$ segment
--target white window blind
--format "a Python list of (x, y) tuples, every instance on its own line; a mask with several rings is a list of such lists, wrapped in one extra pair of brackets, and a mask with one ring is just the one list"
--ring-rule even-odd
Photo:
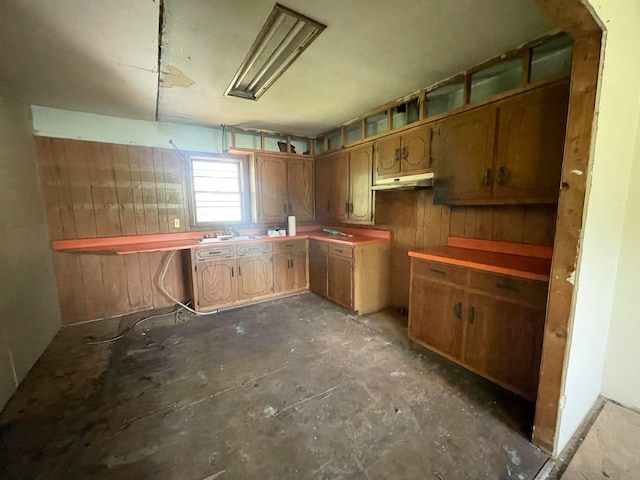
[(237, 160), (221, 159), (192, 159), (194, 202), (196, 223), (227, 223), (242, 222), (242, 169), (241, 162)]

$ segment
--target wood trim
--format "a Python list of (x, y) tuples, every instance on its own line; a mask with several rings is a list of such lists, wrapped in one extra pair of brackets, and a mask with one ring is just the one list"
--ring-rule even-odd
[[(553, 84), (568, 81), (568, 72), (550, 78), (516, 88), (491, 97), (487, 99), (457, 108), (448, 112), (428, 117), (418, 121), (393, 130), (384, 132), (374, 136), (362, 138), (363, 140), (351, 143), (348, 147), (339, 149), (326, 150), (328, 143), (325, 135), (325, 152), (317, 155), (317, 157), (322, 158), (327, 155), (330, 155), (342, 150), (346, 151), (380, 139), (392, 135), (399, 134), (403, 134), (412, 129), (438, 122), (444, 119), (495, 103), (504, 101), (512, 97), (532, 91)], [(424, 105), (428, 113), (428, 102), (425, 97)], [(333, 129), (326, 134), (331, 133), (337, 129)]]
[(539, 258), (551, 259), (553, 250), (551, 246), (536, 245), (486, 240), (458, 237), (449, 237), (447, 244), (448, 246), (508, 254), (514, 255), (527, 256)]
[(584, 0), (535, 0), (565, 31), (575, 38), (586, 36), (601, 36), (602, 30), (590, 8)]
[[(569, 279), (574, 273), (578, 258), (580, 233), (582, 228), (587, 176), (589, 164), (599, 71), (601, 44), (601, 32), (592, 18), (587, 7), (577, 0), (564, 0), (560, 1), (538, 0), (541, 5), (572, 34), (592, 34), (577, 37), (574, 45), (569, 106), (562, 175), (562, 187), (560, 192), (551, 276), (550, 290), (545, 327), (539, 387), (533, 434), (533, 443), (554, 454), (557, 450), (560, 403), (564, 388), (568, 353), (568, 339), (571, 334), (572, 322), (573, 284)], [(573, 170), (583, 171), (585, 175), (572, 175)]]

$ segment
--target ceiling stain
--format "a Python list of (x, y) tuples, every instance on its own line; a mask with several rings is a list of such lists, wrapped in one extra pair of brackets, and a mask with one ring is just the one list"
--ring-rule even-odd
[(165, 88), (180, 87), (189, 87), (195, 84), (196, 82), (186, 75), (179, 69), (172, 65), (167, 65), (165, 70), (162, 71), (163, 76), (161, 82), (161, 87)]

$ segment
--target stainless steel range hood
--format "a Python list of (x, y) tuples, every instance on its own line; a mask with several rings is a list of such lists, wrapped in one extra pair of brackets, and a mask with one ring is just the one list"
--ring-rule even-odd
[(372, 190), (412, 190), (429, 188), (433, 186), (434, 172), (429, 172), (420, 174), (403, 176), (391, 178), (379, 179), (377, 180), (375, 185), (372, 186)]

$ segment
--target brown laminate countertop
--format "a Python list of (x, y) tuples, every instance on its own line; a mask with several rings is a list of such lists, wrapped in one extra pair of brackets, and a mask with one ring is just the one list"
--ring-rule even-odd
[(456, 265), (533, 280), (549, 281), (551, 262), (551, 247), (542, 247), (502, 242), (468, 241), (451, 237), (448, 246), (431, 247), (409, 252), (409, 256), (414, 258)]
[(266, 242), (277, 242), (297, 240), (312, 239), (352, 246), (390, 242), (390, 231), (332, 227), (352, 235), (348, 237), (328, 234), (322, 231), (322, 227), (314, 226), (312, 227), (300, 227), (298, 236), (271, 237), (265, 236), (240, 240), (228, 240), (217, 242), (201, 243), (197, 240), (207, 234), (214, 238), (216, 232), (191, 232), (130, 236), (67, 240), (60, 240), (52, 242), (54, 250), (72, 253), (125, 254), (155, 252), (212, 247), (223, 245), (235, 245)]

